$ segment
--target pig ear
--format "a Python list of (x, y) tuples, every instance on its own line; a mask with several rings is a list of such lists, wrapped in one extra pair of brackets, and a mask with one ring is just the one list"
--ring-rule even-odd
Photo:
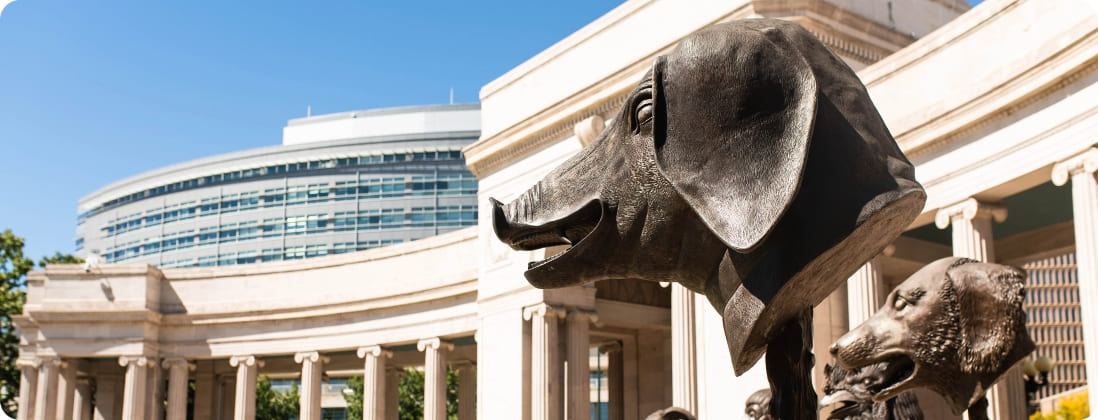
[(658, 60), (654, 70), (655, 90), (658, 118), (654, 137), (657, 165), (661, 172), (715, 234), (732, 249), (742, 251), (753, 249), (770, 233), (796, 196), (804, 168), (817, 105), (817, 85), (809, 64), (785, 34), (775, 28), (702, 31), (685, 40), (671, 55)]

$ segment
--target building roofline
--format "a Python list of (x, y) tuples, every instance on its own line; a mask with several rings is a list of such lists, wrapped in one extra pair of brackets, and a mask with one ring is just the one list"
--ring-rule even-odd
[[(81, 198), (78, 203), (78, 212), (83, 213), (109, 200), (158, 186), (200, 177), (219, 174), (240, 165), (237, 161), (266, 156), (273, 158), (270, 164), (276, 164), (279, 155), (312, 150), (318, 151), (344, 146), (439, 140), (467, 137), (476, 139), (480, 131), (456, 131), (377, 136), (287, 145), (273, 145), (209, 156), (166, 166), (133, 175), (108, 184)], [(154, 181), (157, 178), (169, 178)]]
[(479, 110), (481, 107), (480, 103), (463, 103), (459, 104), (446, 104), (422, 105), (359, 110), (317, 115), (306, 117), (296, 118), (288, 120), (287, 126), (292, 126), (344, 119), (369, 117), (401, 114), (423, 112), (452, 111)]

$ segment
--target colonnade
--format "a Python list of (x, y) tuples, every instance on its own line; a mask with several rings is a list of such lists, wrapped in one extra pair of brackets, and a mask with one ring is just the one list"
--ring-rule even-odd
[[(77, 361), (49, 355), (19, 360), (22, 378), (20, 390), (18, 420), (185, 420), (187, 416), (188, 384), (193, 375), (196, 383), (193, 419), (215, 419), (254, 420), (256, 413), (256, 388), (258, 372), (265, 364), (261, 356), (246, 354), (231, 356), (226, 363), (235, 369), (235, 380), (229, 377), (220, 384), (212, 373), (195, 373), (196, 361), (178, 357), (119, 356), (117, 363), (126, 370), (123, 375), (107, 372), (90, 372), (87, 377), (77, 378)], [(447, 353), (454, 348), (452, 343), (437, 337), (418, 341), (418, 348), (425, 356), (425, 420), (442, 420), (446, 419), (446, 389), (447, 367), (452, 365), (459, 375), (459, 419), (475, 419), (475, 364), (468, 361), (447, 363)], [(397, 418), (399, 368), (387, 363), (393, 352), (379, 345), (359, 347), (357, 355), (364, 360), (363, 416), (365, 420), (385, 420)], [(301, 368), (300, 403), (299, 420), (320, 420), (322, 387), (325, 368), (330, 359), (319, 351), (296, 352), (293, 359)], [(216, 394), (221, 396), (217, 404), (210, 404)]]

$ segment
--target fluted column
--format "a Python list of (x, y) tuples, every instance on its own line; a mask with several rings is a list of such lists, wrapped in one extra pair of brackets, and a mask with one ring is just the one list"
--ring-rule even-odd
[(44, 357), (40, 357), (35, 361), (38, 365), (38, 374), (35, 409), (35, 414), (34, 419), (39, 420), (52, 420), (56, 419), (57, 386), (60, 367), (62, 363), (60, 359), (54, 356), (48, 356)]
[[(1098, 148), (1091, 148), (1086, 151), (1054, 166), (1052, 172), (1052, 180), (1055, 185), (1062, 186), (1071, 181), (1077, 269), (1083, 338), (1086, 376), (1091, 383), (1098, 383), (1098, 302), (1098, 181), (1095, 177), (1098, 166)], [(1089, 394), (1090, 408), (1098, 407), (1098, 390)]]
[(697, 413), (697, 378), (695, 312), (695, 293), (678, 283), (673, 283), (671, 287), (672, 303), (672, 348), (672, 405), (685, 409), (692, 413)]
[(56, 418), (58, 419), (67, 420), (72, 418), (74, 410), (73, 406), (74, 402), (74, 396), (77, 378), (76, 364), (71, 361), (62, 361), (57, 385)]
[(568, 312), (566, 317), (567, 351), (566, 358), (568, 365), (567, 370), (567, 387), (566, 418), (572, 420), (590, 420), (590, 368), (589, 364), (590, 350), (590, 340), (589, 336), (590, 324), (597, 320), (597, 316), (592, 312), (584, 310), (574, 309)]
[(328, 357), (323, 357), (316, 351), (310, 352), (300, 352), (295, 354), (295, 362), (302, 364), (300, 405), (299, 420), (320, 420), (321, 416), (321, 390), (323, 370), (323, 365), (328, 361)]
[(94, 409), (94, 420), (117, 420), (120, 416), (120, 390), (121, 376), (114, 373), (98, 373), (96, 378), (94, 398), (95, 402)]
[(418, 341), (417, 348), (421, 351), (425, 351), (424, 420), (446, 420), (446, 399), (447, 375), (446, 352), (453, 350), (453, 343), (443, 341), (436, 337)]
[[(1003, 222), (1007, 216), (1007, 210), (1003, 205), (996, 203), (984, 203), (973, 198), (969, 198), (956, 204), (942, 209), (936, 214), (935, 223), (939, 229), (952, 228), (953, 255), (988, 262), (995, 262), (994, 238), (992, 231), (992, 221)], [(988, 401), (988, 419), (993, 420), (1026, 419), (1026, 406), (1024, 386), (1020, 370), (1017, 366), (1006, 373), (999, 382), (992, 386), (986, 393)]]
[(204, 361), (200, 364), (196, 362), (195, 383), (195, 390), (192, 410), (193, 410), (192, 416), (194, 420), (216, 420), (215, 411), (218, 407), (214, 402), (222, 398), (214, 394), (221, 391), (215, 375), (212, 361)]
[(165, 395), (164, 378), (159, 358), (154, 358), (150, 360), (147, 370), (147, 388), (148, 398), (146, 399), (145, 418), (148, 420), (164, 420), (164, 409)]
[(256, 380), (258, 368), (262, 366), (263, 362), (258, 360), (252, 355), (240, 355), (230, 358), (230, 365), (237, 368), (237, 374), (235, 384), (235, 399), (234, 420), (255, 420), (255, 398)]
[(92, 397), (90, 380), (86, 379), (78, 379), (75, 386), (73, 404), (73, 420), (92, 420)]
[(476, 369), (475, 364), (469, 361), (463, 361), (452, 365), (458, 377), (458, 420), (472, 420), (476, 418)]
[(195, 366), (182, 358), (168, 358), (163, 361), (162, 367), (169, 370), (169, 375), (166, 420), (186, 420), (187, 396), (189, 377), (189, 371), (194, 370)]
[(122, 420), (146, 420), (145, 414), (147, 389), (147, 373), (146, 369), (150, 362), (149, 358), (142, 356), (123, 356), (119, 358), (118, 364), (126, 368), (124, 383), (122, 415)]
[(399, 420), (399, 382), (404, 373), (404, 369), (397, 367), (390, 367), (386, 369), (386, 382), (393, 385), (385, 388), (385, 398), (383, 404), (385, 407), (385, 420)]
[(607, 385), (609, 389), (608, 396), (608, 414), (609, 420), (624, 420), (624, 360), (621, 342), (615, 342), (599, 346), (599, 352), (608, 355), (607, 380)]
[(21, 374), (20, 391), (18, 399), (18, 407), (17, 420), (30, 420), (35, 418), (34, 413), (35, 412), (38, 375), (38, 365), (34, 360), (22, 359), (18, 359), (16, 365), (20, 370)]
[[(386, 386), (391, 385), (386, 383), (386, 368), (387, 360), (392, 356), (392, 352), (375, 345), (375, 346), (360, 347), (357, 351), (357, 356), (364, 359), (363, 392), (363, 420), (385, 420), (385, 406)], [(391, 384), (394, 388), (397, 384)]]
[[(854, 328), (861, 324), (875, 313), (884, 303), (889, 291), (883, 277), (880, 256), (870, 260), (856, 271), (847, 281), (848, 307), (848, 322), (849, 328)], [(895, 251), (891, 245), (885, 248), (884, 255), (889, 256)]]
[(524, 309), (524, 319), (531, 321), (531, 420), (553, 420), (562, 418), (561, 362), (558, 349), (558, 323), (565, 313), (562, 309), (543, 303)]

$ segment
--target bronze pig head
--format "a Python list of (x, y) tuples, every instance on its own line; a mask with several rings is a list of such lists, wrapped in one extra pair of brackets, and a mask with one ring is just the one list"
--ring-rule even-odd
[(851, 273), (894, 239), (921, 210), (926, 196), (854, 72), (800, 25), (781, 20), (751, 19), (713, 26), (686, 37), (669, 55), (658, 57), (611, 123), (597, 139), (508, 205), (494, 200), (493, 227), (498, 239), (520, 251), (567, 244), (570, 248), (546, 260), (532, 263), (524, 275), (535, 288), (556, 288), (607, 279), (674, 280), (705, 296), (724, 317), (726, 333), (737, 375), (756, 363), (777, 326), (821, 301)]

